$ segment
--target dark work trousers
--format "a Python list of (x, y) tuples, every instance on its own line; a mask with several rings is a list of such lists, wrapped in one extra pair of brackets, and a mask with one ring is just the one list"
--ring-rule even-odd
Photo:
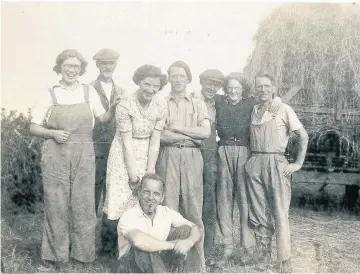
[(240, 217), (240, 226), (239, 230), (240, 238), (240, 245), (245, 249), (255, 246), (255, 240), (253, 232), (249, 227), (248, 202), (245, 180), (246, 179), (244, 166), (248, 158), (248, 148), (244, 146), (237, 146), (221, 145), (218, 150), (220, 159), (219, 164), (219, 183), (217, 186), (217, 206), (220, 230), (218, 236), (218, 242), (225, 245), (229, 248), (233, 248), (233, 215), (234, 201), (237, 201)]
[[(164, 178), (166, 183), (164, 204), (170, 208), (183, 214), (184, 217), (198, 226), (202, 234), (204, 234), (204, 227), (202, 219), (203, 195), (203, 160), (200, 149), (187, 147), (183, 148), (169, 147), (162, 147), (160, 151), (156, 169), (158, 174)], [(204, 269), (205, 269), (204, 242), (203, 244), (203, 238), (200, 243), (198, 243), (196, 247), (200, 252)]]
[(98, 213), (100, 204), (101, 195), (103, 195), (103, 201), (105, 201), (106, 189), (106, 181), (107, 163), (108, 155), (96, 155), (96, 165), (95, 192), (95, 205), (96, 213)]
[(218, 224), (217, 220), (216, 205), (216, 194), (215, 189), (217, 178), (217, 159), (218, 157), (217, 150), (202, 148), (201, 150), (203, 158), (204, 163), (203, 176), (203, 204), (202, 217), (204, 225), (205, 233), (204, 242), (204, 246), (205, 258), (214, 254), (214, 250), (216, 227)]
[(103, 213), (102, 223), (101, 236), (102, 248), (101, 253), (104, 255), (110, 255), (111, 257), (115, 257), (117, 253), (117, 248), (118, 238), (117, 229), (118, 221), (120, 220), (111, 220), (107, 219), (107, 214)]
[[(191, 248), (186, 257), (172, 251), (156, 252), (151, 253), (142, 251), (132, 246), (128, 253), (118, 261), (116, 265), (113, 267), (112, 272), (121, 273), (172, 273), (176, 272), (185, 273), (197, 273), (201, 272), (202, 266), (200, 255), (195, 247)], [(182, 226), (178, 228), (172, 228), (167, 240), (168, 241), (184, 239), (189, 237), (191, 228), (187, 226)]]

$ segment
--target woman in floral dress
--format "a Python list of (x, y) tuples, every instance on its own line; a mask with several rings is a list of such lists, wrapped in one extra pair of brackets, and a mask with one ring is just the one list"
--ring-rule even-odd
[[(166, 75), (162, 74), (160, 69), (151, 65), (145, 65), (138, 68), (134, 73), (133, 80), (140, 88), (126, 99), (120, 100), (116, 110), (116, 134), (112, 143), (109, 155), (107, 167), (106, 198), (104, 206), (104, 212), (108, 220), (114, 220), (111, 229), (115, 235), (117, 222), (123, 212), (134, 205), (137, 201), (136, 190), (142, 176), (148, 172), (155, 172), (155, 166), (159, 151), (161, 132), (165, 125), (167, 110), (165, 101), (154, 95), (167, 84), (167, 79)], [(111, 239), (114, 243), (114, 234)]]

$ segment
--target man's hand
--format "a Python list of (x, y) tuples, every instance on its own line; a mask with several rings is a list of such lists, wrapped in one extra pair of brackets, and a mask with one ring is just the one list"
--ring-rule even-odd
[(196, 144), (201, 147), (204, 143), (204, 141), (202, 140), (194, 139), (190, 140), (195, 144)]
[(56, 142), (61, 144), (65, 143), (70, 135), (70, 132), (61, 130), (53, 130), (52, 133), (52, 138), (55, 139)]
[(290, 178), (290, 177), (292, 174), (293, 173), (299, 170), (300, 170), (301, 166), (301, 164), (297, 163), (291, 163), (293, 164), (289, 164), (284, 168), (283, 173), (285, 177)]
[(111, 102), (110, 109), (113, 114), (114, 113), (117, 105), (121, 99), (122, 98), (118, 97), (117, 98), (116, 97), (112, 103)]
[(275, 97), (271, 102), (271, 104), (269, 110), (272, 113), (277, 113), (279, 111), (280, 107), (282, 104), (282, 99), (279, 97)]
[(191, 248), (193, 247), (194, 243), (193, 241), (189, 239), (184, 239), (186, 240), (181, 240), (177, 241), (174, 247), (174, 251), (177, 253), (184, 255), (186, 255)]

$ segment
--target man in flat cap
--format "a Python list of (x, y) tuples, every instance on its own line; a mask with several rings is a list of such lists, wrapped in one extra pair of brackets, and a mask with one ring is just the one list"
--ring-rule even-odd
[[(109, 109), (111, 105), (118, 103), (119, 99), (125, 97), (125, 91), (114, 83), (112, 77), (117, 64), (119, 53), (114, 50), (105, 47), (95, 54), (93, 58), (96, 61), (96, 65), (99, 70), (99, 75), (97, 79), (91, 83), (96, 90), (100, 98), (102, 104), (105, 110)], [(96, 158), (96, 175), (95, 198), (95, 202), (96, 212), (98, 212), (101, 195), (103, 194), (103, 200), (105, 200), (105, 194), (107, 163), (108, 156), (112, 140), (115, 134), (115, 119), (113, 118), (108, 124), (102, 124), (97, 121), (95, 123), (93, 134), (94, 146)], [(117, 235), (116, 231), (117, 225), (117, 221), (108, 220), (105, 213), (103, 216), (103, 223), (101, 236), (102, 240), (102, 253), (113, 253), (116, 251)], [(114, 112), (112, 116), (116, 116)]]
[(214, 242), (217, 224), (216, 201), (215, 189), (217, 177), (217, 168), (218, 158), (217, 151), (218, 147), (216, 139), (216, 124), (215, 120), (216, 118), (215, 97), (220, 95), (216, 94), (222, 86), (224, 80), (224, 76), (222, 72), (216, 69), (209, 69), (199, 74), (200, 82), (202, 88), (200, 92), (195, 92), (194, 97), (198, 98), (204, 101), (206, 105), (208, 113), (211, 119), (211, 134), (209, 138), (204, 140), (201, 151), (204, 162), (203, 179), (204, 202), (203, 200), (203, 215), (202, 217), (205, 229), (204, 247), (205, 251), (206, 263), (208, 265), (212, 265), (215, 263), (213, 258), (214, 254)]
[[(201, 100), (190, 96), (186, 89), (187, 85), (191, 82), (192, 78), (190, 70), (187, 64), (181, 61), (176, 61), (168, 68), (169, 81), (171, 85), (171, 92), (167, 98), (168, 110), (167, 124), (161, 136), (161, 147), (157, 164), (157, 173), (164, 178), (166, 183), (165, 192), (164, 205), (176, 211), (181, 211), (186, 219), (196, 224), (204, 235), (204, 227), (202, 219), (203, 195), (203, 160), (200, 149), (203, 140), (209, 138), (211, 132), (210, 125), (211, 118), (208, 115), (205, 103)], [(195, 246), (201, 255), (201, 263), (204, 272), (205, 270), (205, 261), (202, 238), (201, 242)]]

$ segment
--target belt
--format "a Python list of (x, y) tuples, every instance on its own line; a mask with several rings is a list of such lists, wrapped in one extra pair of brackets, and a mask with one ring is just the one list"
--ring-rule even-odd
[(188, 144), (165, 144), (167, 145), (162, 145), (162, 147), (169, 147), (184, 148), (199, 148), (199, 146)]
[(283, 152), (267, 152), (255, 151), (251, 151), (252, 154), (272, 154), (285, 155), (285, 153)]
[(219, 140), (219, 145), (237, 146), (246, 146), (248, 145), (244, 139), (240, 139), (235, 137), (231, 137), (226, 140)]

